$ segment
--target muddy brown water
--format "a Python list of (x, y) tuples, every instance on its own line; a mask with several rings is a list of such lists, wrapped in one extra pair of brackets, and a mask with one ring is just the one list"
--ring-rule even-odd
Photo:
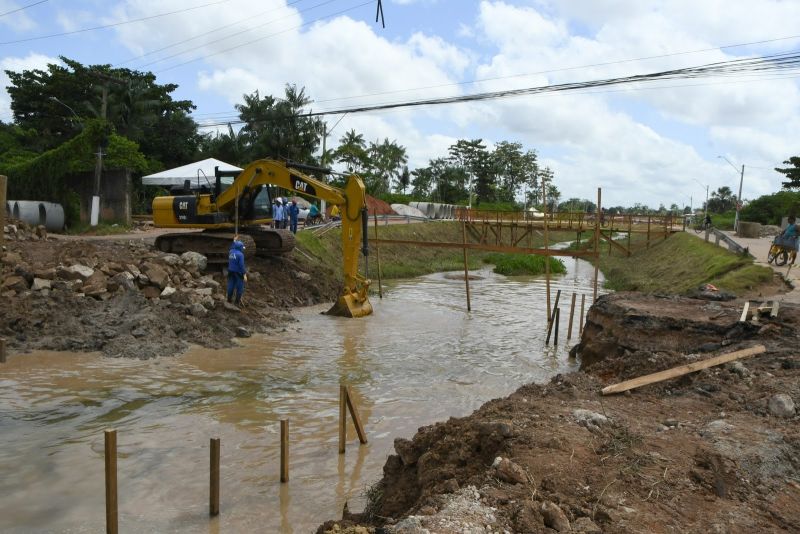
[[(345, 501), (360, 510), (364, 489), (379, 479), (395, 437), (411, 437), (418, 427), (452, 416), (464, 416), (488, 400), (511, 392), (523, 383), (541, 381), (575, 366), (568, 360), (566, 334), (570, 295), (573, 291), (591, 296), (592, 267), (581, 260), (566, 259), (570, 273), (552, 282), (553, 291), (563, 289), (560, 346), (545, 348), (544, 280), (536, 277), (503, 277), (486, 270), (474, 272), (482, 278), (470, 282), (473, 312), (466, 313), (464, 283), (439, 274), (397, 282), (385, 289), (385, 299), (374, 298), (375, 315), (357, 321), (319, 315), (324, 307), (297, 311), (298, 320), (283, 333), (244, 340), (239, 347), (227, 350), (192, 349), (181, 357), (142, 361), (103, 358), (94, 354), (38, 353), (11, 356), (0, 368), (0, 532), (99, 532), (104, 530), (103, 430), (114, 427), (118, 432), (119, 519), (121, 532), (309, 532), (324, 520), (339, 517)], [(351, 425), (346, 456), (337, 455), (339, 382), (351, 383), (370, 443), (360, 447)], [(222, 438), (221, 516), (208, 519), (208, 442), (211, 437)], [(279, 419), (290, 418), (290, 483), (279, 484)], [(572, 342), (577, 342), (577, 309)]]

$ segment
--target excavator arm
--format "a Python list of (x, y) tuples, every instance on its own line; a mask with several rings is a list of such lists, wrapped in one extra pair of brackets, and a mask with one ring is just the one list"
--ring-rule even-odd
[(337, 301), (328, 313), (332, 315), (351, 317), (362, 317), (372, 313), (372, 307), (368, 298), (368, 290), (370, 281), (358, 272), (359, 246), (367, 256), (366, 227), (368, 220), (366, 206), (366, 194), (363, 182), (357, 175), (351, 175), (342, 190), (320, 181), (278, 161), (265, 159), (252, 162), (238, 174), (232, 185), (219, 195), (216, 200), (216, 211), (233, 211), (234, 204), (247, 192), (260, 185), (276, 186), (291, 191), (323, 200), (333, 205), (338, 205), (342, 214), (342, 244), (344, 287)]

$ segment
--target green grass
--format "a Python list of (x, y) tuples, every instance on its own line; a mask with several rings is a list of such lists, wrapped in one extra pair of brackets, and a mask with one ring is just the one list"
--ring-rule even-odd
[(93, 228), (89, 223), (79, 222), (67, 228), (66, 233), (72, 235), (112, 235), (130, 232), (131, 227), (125, 224), (108, 222), (101, 222)]
[[(408, 278), (437, 272), (463, 270), (464, 266), (463, 250), (456, 248), (446, 248), (410, 245), (377, 244), (370, 242), (370, 277), (376, 278), (377, 260), (380, 255), (381, 273), (384, 279)], [(378, 227), (379, 238), (387, 239), (455, 243), (461, 243), (463, 239), (461, 224), (454, 222), (428, 222), (413, 224), (398, 224)], [(298, 231), (297, 238), (299, 249), (313, 259), (304, 258), (299, 261), (309, 261), (320, 262), (333, 267), (336, 272), (341, 261), (341, 234), (339, 229), (334, 229), (320, 237), (314, 236), (311, 231)], [(480, 269), (491, 252), (471, 250), (467, 253), (469, 269), (474, 270)], [(574, 237), (574, 232), (550, 232), (550, 242), (566, 241)], [(540, 247), (543, 243), (543, 237), (535, 234), (531, 241), (531, 247)], [(375, 238), (375, 229), (371, 226), (369, 230), (369, 239)], [(523, 255), (511, 254), (510, 257), (527, 257)], [(470, 235), (467, 242), (477, 242)], [(529, 256), (535, 261), (536, 256)]]
[[(713, 226), (718, 229), (723, 230), (733, 230), (734, 226), (735, 214), (735, 210), (734, 210), (720, 214), (711, 214), (712, 222)], [(702, 222), (702, 219), (699, 221)]]
[[(546, 267), (545, 256), (514, 254), (490, 253), (484, 257), (483, 262), (495, 265), (494, 272), (500, 274), (508, 276), (521, 275), (536, 275), (545, 273)], [(549, 257), (550, 273), (565, 273), (567, 269), (561, 260)]]
[(703, 284), (710, 283), (721, 289), (738, 294), (755, 288), (772, 279), (772, 270), (766, 267), (754, 265), (752, 258), (736, 254), (687, 233), (677, 233), (666, 240), (653, 243), (649, 249), (639, 248), (630, 258), (615, 253), (610, 256), (601, 254), (600, 267), (606, 278), (606, 287), (615, 290), (631, 290), (652, 293), (662, 293), (683, 294), (691, 291)]

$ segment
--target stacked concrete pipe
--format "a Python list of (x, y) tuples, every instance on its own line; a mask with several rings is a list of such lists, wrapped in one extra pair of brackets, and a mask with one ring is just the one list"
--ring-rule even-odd
[(65, 221), (65, 216), (63, 208), (60, 204), (49, 202), (18, 200), (20, 201), (7, 201), (7, 207), (11, 207), (10, 212), (12, 217), (33, 226), (45, 226), (48, 231), (59, 231), (63, 230)]

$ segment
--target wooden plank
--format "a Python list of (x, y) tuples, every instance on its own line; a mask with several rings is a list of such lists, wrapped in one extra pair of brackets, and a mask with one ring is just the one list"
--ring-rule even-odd
[(220, 505), (220, 438), (210, 438), (210, 482), (209, 505), (209, 515), (214, 516), (219, 515)]
[(583, 331), (584, 325), (584, 320), (585, 298), (586, 294), (582, 294), (581, 297), (581, 304), (580, 313), (579, 326), (578, 335), (581, 336)]
[(467, 242), (466, 233), (466, 226), (464, 223), (462, 226), (463, 243), (465, 246), (463, 249), (464, 275), (465, 279), (466, 294), (467, 306), (467, 310), (471, 312), (471, 305), (470, 290), (469, 281), (468, 258), (468, 254), (466, 246)]
[(106, 515), (106, 532), (109, 534), (118, 534), (118, 504), (117, 481), (117, 435), (114, 429), (105, 430), (104, 436), (105, 468), (105, 493)]
[(622, 392), (632, 389), (685, 375), (690, 373), (750, 356), (766, 352), (766, 348), (762, 345), (757, 346), (725, 354), (708, 359), (687, 364), (681, 366), (629, 380), (606, 387), (602, 389), (602, 394), (605, 395)]
[(744, 306), (743, 311), (740, 318), (740, 322), (745, 322), (747, 319), (750, 304), (748, 300)]
[(280, 482), (285, 483), (289, 481), (289, 419), (280, 420)]
[(568, 325), (567, 340), (571, 340), (573, 325), (573, 320), (576, 302), (576, 294), (573, 292), (571, 300), (569, 320)]
[(350, 386), (346, 386), (346, 403), (353, 421), (361, 444), (366, 444), (368, 443), (365, 431), (358, 412), (357, 409), (352, 400), (352, 391)]

